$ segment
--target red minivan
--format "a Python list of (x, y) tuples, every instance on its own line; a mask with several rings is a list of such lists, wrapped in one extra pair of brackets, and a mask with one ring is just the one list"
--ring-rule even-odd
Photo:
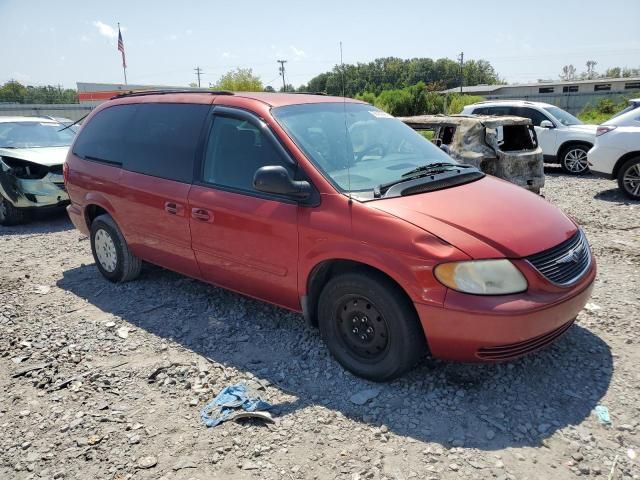
[(568, 329), (589, 298), (597, 269), (584, 233), (572, 220), (539, 196), (466, 165), (459, 164), (405, 124), (370, 105), (355, 100), (317, 95), (184, 91), (127, 93), (97, 107), (87, 118), (67, 157), (64, 174), (71, 203), (67, 210), (75, 226), (90, 237), (96, 265), (106, 278), (117, 283), (134, 279), (144, 261), (305, 314), (306, 322), (318, 327), (332, 354), (347, 370), (376, 382), (391, 379), (410, 369), (427, 352), (438, 358), (462, 361), (501, 361), (516, 358), (551, 343)]

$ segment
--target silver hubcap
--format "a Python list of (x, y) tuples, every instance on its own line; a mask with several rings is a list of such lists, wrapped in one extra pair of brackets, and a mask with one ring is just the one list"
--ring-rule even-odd
[(101, 266), (109, 273), (115, 271), (117, 264), (117, 257), (115, 245), (112, 238), (108, 232), (102, 229), (98, 229), (94, 237), (94, 246), (97, 258)]
[(623, 183), (625, 190), (635, 197), (640, 197), (640, 162), (629, 167), (624, 174), (623, 179)]
[(588, 169), (587, 157), (587, 153), (582, 149), (575, 148), (567, 152), (565, 156), (565, 165), (567, 169), (571, 172), (576, 173), (580, 173)]

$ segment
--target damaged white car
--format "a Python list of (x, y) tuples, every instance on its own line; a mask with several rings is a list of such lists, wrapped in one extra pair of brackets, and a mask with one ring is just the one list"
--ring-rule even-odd
[(26, 221), (29, 212), (35, 209), (65, 206), (69, 199), (64, 187), (63, 172), (63, 164), (70, 146), (76, 134), (75, 129), (52, 119), (33, 117), (0, 117), (0, 225), (14, 225)]

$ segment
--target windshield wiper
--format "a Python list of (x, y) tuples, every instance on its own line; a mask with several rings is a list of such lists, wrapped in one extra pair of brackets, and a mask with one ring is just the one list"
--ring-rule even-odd
[(462, 167), (466, 168), (468, 166), (465, 166), (448, 162), (437, 162), (430, 164), (420, 166), (401, 175), (401, 178), (405, 178), (412, 177), (417, 174), (427, 173), (435, 171), (439, 171), (445, 169), (442, 167)]
[(374, 198), (379, 198), (384, 195), (389, 188), (395, 185), (431, 175), (435, 173), (442, 173), (447, 171), (460, 169), (473, 168), (471, 165), (459, 164), (447, 162), (439, 162), (421, 166), (402, 174), (400, 178), (396, 180), (376, 186), (373, 190)]

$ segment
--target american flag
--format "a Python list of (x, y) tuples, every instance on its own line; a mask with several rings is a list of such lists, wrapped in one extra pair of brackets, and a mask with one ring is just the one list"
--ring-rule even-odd
[(122, 62), (123, 68), (126, 68), (125, 51), (122, 36), (119, 25), (118, 26), (118, 49), (122, 54)]

